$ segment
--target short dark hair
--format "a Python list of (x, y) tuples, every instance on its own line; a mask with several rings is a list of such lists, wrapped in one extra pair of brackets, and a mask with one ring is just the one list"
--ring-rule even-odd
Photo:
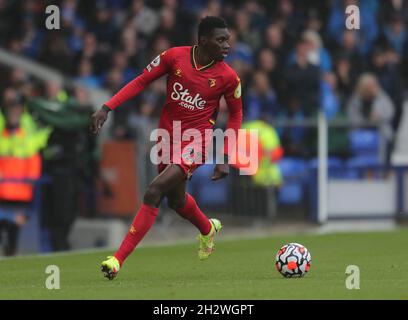
[(213, 32), (215, 28), (228, 28), (227, 24), (224, 19), (219, 17), (213, 16), (205, 16), (200, 22), (198, 28), (198, 38), (199, 40), (201, 36), (210, 36)]

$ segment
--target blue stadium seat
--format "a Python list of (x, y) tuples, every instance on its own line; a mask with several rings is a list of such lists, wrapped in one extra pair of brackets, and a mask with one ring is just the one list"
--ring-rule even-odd
[(204, 164), (197, 169), (194, 173), (193, 177), (189, 184), (193, 195), (196, 199), (200, 206), (205, 207), (212, 207), (226, 204), (228, 200), (228, 181), (224, 179), (224, 180), (217, 181), (215, 182), (210, 179), (213, 174), (214, 166), (213, 164)]
[(304, 195), (304, 186), (306, 179), (308, 170), (307, 165), (307, 161), (303, 159), (287, 157), (280, 160), (278, 164), (283, 178), (283, 183), (279, 191), (278, 196), (278, 203), (286, 205), (294, 205), (299, 204), (303, 201)]
[(214, 182), (210, 180), (201, 184), (198, 190), (197, 200), (201, 206), (206, 207), (210, 207), (222, 205), (225, 205), (228, 199), (228, 194), (227, 185), (226, 181), (220, 181)]
[(303, 178), (307, 172), (307, 161), (303, 159), (297, 158), (292, 158), (289, 157), (281, 159), (278, 163), (278, 165), (282, 174), (283, 179), (288, 178), (294, 178), (296, 177)]
[[(357, 179), (360, 177), (355, 170), (351, 170), (345, 161), (331, 156), (328, 160), (328, 179)], [(317, 173), (318, 163), (318, 159), (317, 158), (310, 160), (309, 167), (316, 175)], [(317, 175), (311, 180), (315, 180), (314, 184), (317, 183)]]
[(347, 166), (350, 168), (363, 168), (371, 166), (375, 166), (380, 165), (380, 163), (378, 155), (362, 155), (351, 158), (347, 162)]
[(278, 195), (278, 202), (279, 204), (288, 205), (294, 205), (299, 204), (302, 202), (303, 198), (303, 194), (304, 190), (302, 182), (287, 182), (289, 183), (284, 183), (280, 189)]
[[(364, 177), (364, 174), (369, 167), (375, 167), (381, 164), (377, 155), (362, 155), (351, 158), (347, 162), (347, 171), (353, 174), (359, 178), (360, 179)], [(375, 169), (376, 176), (378, 175), (379, 171)]]
[(361, 155), (377, 155), (379, 151), (380, 141), (380, 135), (378, 130), (370, 129), (355, 129), (350, 132), (349, 136), (350, 146), (352, 154), (356, 156)]

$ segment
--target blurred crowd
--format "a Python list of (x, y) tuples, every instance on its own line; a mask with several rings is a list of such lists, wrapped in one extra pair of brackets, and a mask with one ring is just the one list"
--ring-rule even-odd
[[(196, 42), (196, 28), (200, 18), (207, 15), (223, 16), (230, 26), (232, 51), (227, 60), (242, 78), (245, 115), (247, 120), (263, 119), (270, 122), (281, 119), (298, 121), (315, 115), (320, 105), (329, 117), (357, 121), (384, 121), (389, 142), (398, 126), (408, 75), (403, 65), (407, 63), (407, 36), (408, 2), (403, 0), (308, 0), (304, 1), (288, 0), (233, 0), (91, 0), (87, 1), (69, 0), (51, 1), (59, 6), (61, 14), (61, 30), (44, 29), (45, 7), (52, 2), (35, 0), (16, 1), (0, 0), (0, 44), (15, 54), (21, 54), (52, 67), (73, 78), (81, 85), (107, 89), (113, 94), (138, 74), (156, 55), (172, 46), (189, 45)], [(138, 98), (119, 109), (115, 117), (114, 136), (119, 138), (131, 135), (141, 116), (158, 116), (165, 94), (164, 81), (154, 84)], [(307, 156), (315, 151), (304, 146), (308, 136), (303, 129), (291, 126), (278, 129), (287, 155)], [(360, 30), (346, 30), (345, 25), (345, 7), (352, 4), (360, 6)], [(28, 77), (18, 70), (12, 70), (7, 85), (16, 85), (12, 82), (26, 82)], [(339, 152), (343, 151), (340, 143)]]
[[(113, 94), (140, 73), (151, 60), (168, 47), (190, 45), (196, 42), (197, 26), (200, 19), (207, 15), (223, 16), (230, 28), (232, 49), (226, 61), (236, 70), (242, 81), (245, 121), (263, 120), (276, 126), (286, 156), (314, 157), (316, 153), (316, 132), (299, 125), (306, 119), (314, 119), (321, 106), (329, 119), (352, 124), (377, 123), (391, 150), (395, 134), (398, 127), (408, 82), (408, 51), (407, 39), (408, 1), (404, 0), (149, 0), (23, 0), (0, 0), (0, 46), (15, 55), (22, 55), (50, 67), (75, 80), (76, 87), (65, 89), (61, 83), (40, 83), (18, 68), (11, 69), (1, 64), (0, 92), (2, 96), (2, 106), (6, 108), (4, 94), (10, 88), (16, 90), (29, 101), (52, 101), (64, 104), (70, 102), (88, 113), (99, 106), (91, 105), (85, 87), (106, 89)], [(153, 84), (139, 96), (115, 111), (111, 136), (115, 139), (126, 139), (141, 135), (144, 140), (159, 115), (166, 93), (165, 79)], [(336, 128), (330, 136), (330, 153), (347, 157), (349, 152), (345, 128)], [(46, 30), (45, 25), (45, 7), (50, 4), (60, 7), (61, 21), (60, 30)], [(345, 26), (347, 5), (358, 5), (360, 12), (360, 30), (347, 30)], [(56, 133), (49, 138), (57, 144), (64, 142), (63, 133), (67, 129), (61, 124), (60, 136)], [(85, 147), (93, 144), (84, 132), (78, 141), (88, 141)], [(86, 152), (75, 144), (70, 155)], [(58, 147), (48, 149), (49, 158), (58, 153)], [(53, 161), (54, 169), (61, 175), (58, 165)], [(69, 177), (76, 167), (64, 174)], [(62, 185), (72, 183), (62, 178)], [(71, 156), (67, 162), (74, 162)]]

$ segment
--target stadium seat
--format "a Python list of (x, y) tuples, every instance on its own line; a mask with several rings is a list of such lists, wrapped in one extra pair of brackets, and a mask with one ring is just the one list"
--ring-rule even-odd
[[(364, 177), (364, 173), (370, 168), (379, 166), (381, 164), (377, 155), (360, 155), (362, 156), (357, 156), (352, 158), (347, 161), (347, 170), (350, 174), (354, 174), (356, 176), (360, 179)], [(380, 174), (379, 170), (374, 170), (375, 174), (374, 176), (381, 176), (377, 174)]]
[(204, 164), (195, 171), (193, 177), (191, 181), (191, 189), (198, 202), (200, 206), (205, 207), (210, 207), (222, 205), (226, 204), (228, 200), (228, 187), (227, 180), (222, 180), (214, 182), (210, 179), (213, 174), (214, 166), (213, 164)]
[(279, 167), (283, 178), (298, 178), (296, 177), (302, 178), (306, 175), (307, 171), (307, 161), (303, 159), (286, 157), (280, 160), (278, 164)]
[[(347, 166), (347, 162), (335, 157), (330, 157), (328, 160), (328, 179), (358, 179), (359, 175), (354, 170), (350, 170), (349, 166)], [(309, 167), (315, 174), (313, 178), (315, 183), (317, 183), (317, 177), (318, 159), (316, 158), (309, 161)]]
[(380, 143), (380, 135), (378, 130), (370, 129), (355, 129), (350, 132), (349, 137), (351, 151), (354, 156), (365, 155), (378, 155)]
[(228, 198), (228, 193), (226, 181), (222, 181), (212, 182), (210, 179), (209, 181), (201, 184), (198, 190), (198, 197), (197, 202), (204, 207), (210, 207), (214, 206), (225, 205)]
[(303, 193), (304, 189), (303, 186), (303, 182), (289, 182), (283, 184), (278, 193), (278, 203), (284, 205), (294, 205), (299, 204), (302, 202), (303, 198)]
[(304, 184), (306, 180), (307, 174), (307, 161), (303, 159), (286, 157), (279, 161), (278, 165), (281, 171), (283, 183), (278, 193), (278, 203), (285, 205), (294, 205), (299, 204), (303, 201), (304, 189)]
[(362, 156), (357, 156), (352, 158), (347, 161), (347, 167), (352, 168), (363, 168), (372, 166), (376, 166), (380, 165), (379, 157), (376, 155), (360, 155)]

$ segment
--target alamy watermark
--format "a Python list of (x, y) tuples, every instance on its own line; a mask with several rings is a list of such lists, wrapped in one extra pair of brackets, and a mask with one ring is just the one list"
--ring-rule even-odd
[(360, 289), (360, 270), (358, 266), (354, 265), (348, 265), (345, 272), (347, 276), (345, 283), (346, 288), (350, 290), (356, 289)]
[[(193, 128), (182, 130), (181, 121), (173, 121), (172, 126), (172, 132), (162, 128), (154, 129), (150, 135), (150, 141), (157, 142), (152, 148), (150, 152), (150, 159), (152, 163), (156, 165), (173, 163), (174, 164), (200, 165), (206, 163), (225, 164), (226, 160), (224, 156), (224, 151), (227, 151), (228, 156), (228, 164), (234, 165), (238, 168), (241, 175), (251, 175), (256, 174), (258, 167), (258, 160), (259, 147), (258, 130), (254, 129), (239, 129), (237, 133), (232, 129), (223, 130), (219, 129), (205, 129), (204, 132)], [(213, 145), (214, 138), (216, 154), (214, 160)], [(224, 146), (227, 142), (227, 147)]]
[(50, 274), (46, 279), (45, 283), (45, 287), (50, 290), (59, 289), (60, 289), (60, 270), (58, 266), (54, 265), (50, 265), (46, 267), (45, 272), (46, 274)]
[(345, 15), (346, 13), (347, 17), (345, 21), (345, 25), (348, 30), (356, 30), (360, 29), (360, 10), (358, 6), (356, 5), (348, 5), (345, 10)]
[(49, 30), (59, 30), (60, 28), (60, 10), (58, 6), (56, 5), (50, 5), (46, 7), (45, 12), (48, 15), (45, 21), (45, 27)]

